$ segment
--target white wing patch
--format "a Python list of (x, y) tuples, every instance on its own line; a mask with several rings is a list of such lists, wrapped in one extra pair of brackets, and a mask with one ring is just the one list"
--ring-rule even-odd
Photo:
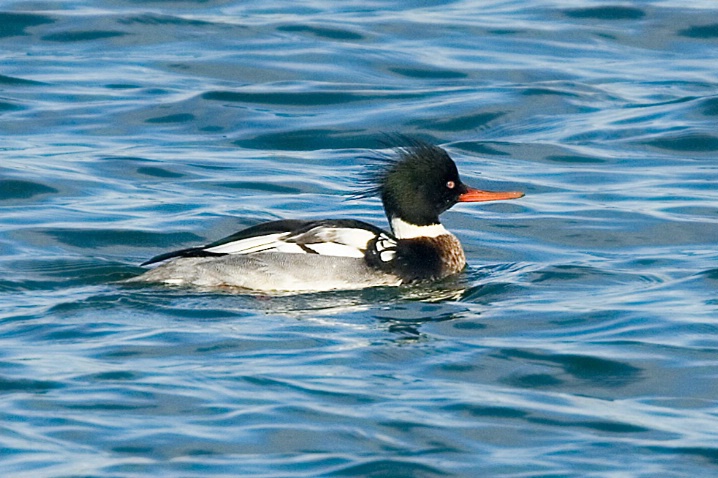
[(320, 243), (316, 244), (309, 244), (305, 246), (320, 255), (348, 257), (363, 258), (364, 256), (364, 252), (352, 246), (334, 243)]
[(356, 228), (345, 228), (337, 227), (317, 226), (301, 234), (295, 235), (287, 239), (288, 241), (303, 244), (334, 243), (353, 247), (357, 249), (366, 249), (368, 244), (376, 235), (374, 232), (368, 230)]
[[(223, 244), (213, 247), (207, 249), (208, 252), (228, 254), (248, 254), (257, 252), (272, 251), (278, 251), (277, 247), (286, 244), (282, 239), (290, 234), (288, 233), (277, 233), (247, 238)], [(294, 245), (295, 248), (300, 250), (295, 252), (303, 252), (298, 246)]]
[(376, 249), (382, 262), (389, 262), (393, 260), (396, 254), (396, 241), (382, 233), (377, 239), (376, 245)]
[(208, 248), (208, 252), (231, 254), (249, 254), (263, 252), (276, 252), (306, 254), (316, 253), (320, 255), (363, 258), (370, 241), (377, 236), (373, 231), (357, 228), (348, 228), (324, 226), (317, 226), (307, 231), (297, 234), (290, 232), (277, 233), (247, 238)]

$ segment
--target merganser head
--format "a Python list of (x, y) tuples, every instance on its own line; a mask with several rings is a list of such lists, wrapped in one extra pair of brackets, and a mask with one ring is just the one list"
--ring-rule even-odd
[(396, 155), (391, 158), (384, 158), (379, 166), (372, 170), (371, 175), (375, 185), (367, 194), (378, 193), (382, 200), (387, 217), (391, 221), (398, 219), (415, 226), (427, 226), (439, 224), (439, 216), (458, 202), (478, 202), (521, 198), (524, 194), (520, 192), (500, 192), (484, 191), (468, 187), (461, 180), (455, 163), (444, 149), (418, 140), (412, 140), (409, 146), (396, 148)]

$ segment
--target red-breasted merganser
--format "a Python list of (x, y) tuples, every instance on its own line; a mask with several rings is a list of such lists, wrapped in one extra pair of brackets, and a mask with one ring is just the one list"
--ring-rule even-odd
[(458, 239), (441, 225), (438, 216), (458, 202), (479, 202), (520, 198), (524, 193), (483, 191), (466, 186), (460, 179), (456, 165), (443, 148), (412, 139), (409, 146), (397, 148), (394, 156), (380, 159), (368, 173), (373, 186), (356, 197), (380, 195), (392, 233), (365, 222), (351, 219), (305, 220), (277, 220), (250, 227), (211, 244), (162, 254), (147, 261), (141, 265), (161, 264), (131, 281), (214, 287), (235, 287), (261, 291), (303, 292), (399, 285), (440, 279), (462, 271), (466, 264), (464, 252)]

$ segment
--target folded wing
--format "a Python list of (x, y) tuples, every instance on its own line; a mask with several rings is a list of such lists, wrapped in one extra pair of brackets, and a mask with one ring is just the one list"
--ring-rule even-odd
[(395, 241), (393, 237), (379, 228), (363, 221), (343, 219), (314, 221), (282, 220), (265, 223), (245, 229), (225, 238), (205, 246), (180, 250), (156, 256), (142, 265), (154, 264), (178, 257), (200, 257), (243, 254), (252, 254), (264, 252), (274, 252), (360, 258), (365, 256), (368, 248), (374, 247), (380, 238), (383, 245)]

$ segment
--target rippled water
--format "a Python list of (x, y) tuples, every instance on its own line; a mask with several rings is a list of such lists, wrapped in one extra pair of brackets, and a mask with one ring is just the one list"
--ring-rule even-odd
[[(3, 476), (393, 476), (539, 476), (704, 477), (718, 474), (718, 162), (718, 6), (713, 0), (620, 2), (564, 1), (329, 2), (68, 0), (40, 1), (4, 1), (0, 9), (0, 208), (0, 466)], [(116, 281), (141, 273), (138, 263), (161, 252), (211, 241), (242, 227), (277, 218), (354, 217), (385, 225), (380, 205), (375, 199), (346, 201), (365, 157), (387, 131), (412, 135), (443, 145), (456, 159), (466, 181), (479, 187), (521, 189), (527, 197), (513, 202), (456, 207), (443, 218), (464, 244), (470, 265), (465, 275), (433, 286), (271, 297), (152, 287), (122, 287)]]

